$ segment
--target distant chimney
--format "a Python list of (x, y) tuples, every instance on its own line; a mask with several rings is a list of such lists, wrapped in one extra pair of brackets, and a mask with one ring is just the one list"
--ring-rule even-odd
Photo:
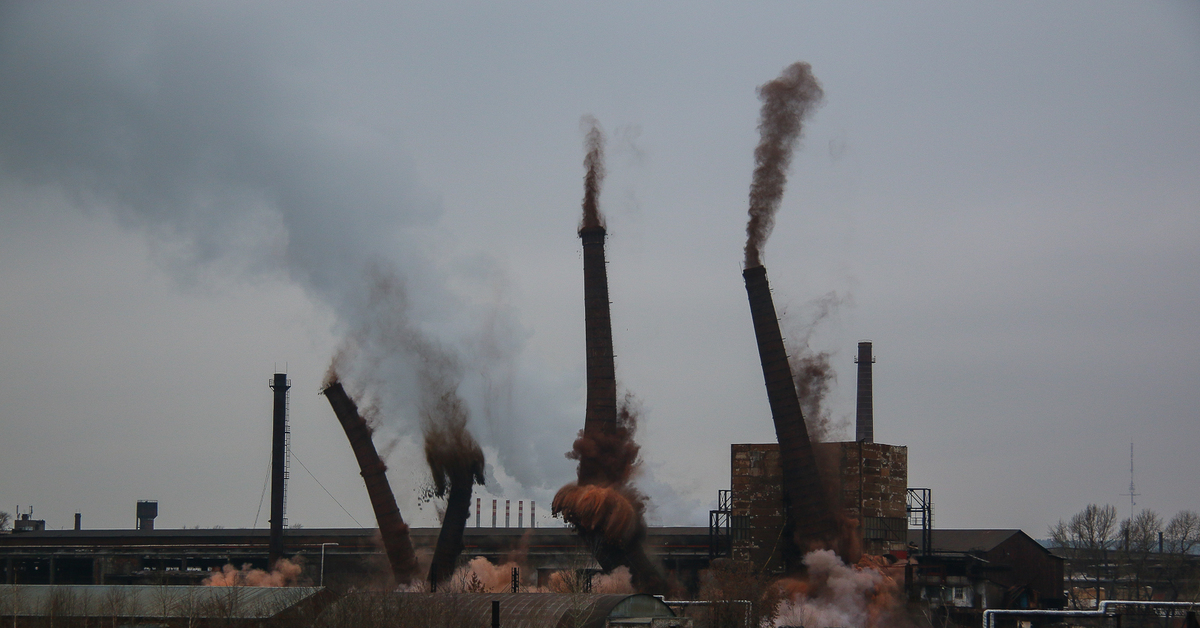
[(288, 390), (291, 385), (285, 373), (275, 373), (270, 385), (274, 392), (272, 432), (271, 485), (269, 552), (268, 564), (273, 567), (276, 561), (283, 557), (284, 550), (283, 541), (283, 528), (285, 524), (286, 484), (287, 467), (286, 452), (288, 431), (287, 422)]
[(158, 505), (156, 500), (138, 500), (136, 507), (137, 530), (154, 530), (154, 521), (158, 513)]
[(481, 520), (481, 498), (476, 497), (476, 527), (479, 528)]
[(82, 529), (81, 524), (81, 513), (76, 511), (75, 516), (75, 524), (74, 528), (77, 532)]
[(873, 424), (873, 407), (872, 366), (874, 359), (872, 352), (872, 341), (863, 341), (858, 343), (858, 354), (855, 361), (858, 365), (858, 381), (856, 419), (856, 442), (874, 443)]

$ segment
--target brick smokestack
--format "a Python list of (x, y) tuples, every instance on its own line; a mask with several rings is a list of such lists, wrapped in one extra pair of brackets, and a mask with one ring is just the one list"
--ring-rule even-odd
[(285, 373), (275, 373), (270, 386), (274, 391), (272, 442), (269, 555), (268, 564), (273, 567), (278, 560), (283, 557), (284, 550), (283, 541), (283, 526), (285, 514), (285, 490), (287, 415), (287, 401), (290, 384)]
[(856, 442), (874, 443), (873, 424), (873, 404), (872, 367), (874, 360), (872, 353), (872, 341), (863, 341), (858, 343), (858, 355), (856, 359), (858, 366), (856, 421)]
[[(613, 343), (604, 245), (607, 230), (602, 226), (583, 227), (579, 233), (583, 245), (587, 392), (584, 435), (610, 434), (615, 431), (617, 412), (616, 389)], [(590, 480), (594, 474), (589, 470), (580, 469), (580, 481)]]
[(386, 475), (386, 466), (379, 457), (371, 437), (371, 430), (359, 412), (356, 404), (348, 396), (340, 382), (333, 381), (323, 392), (347, 435), (360, 468), (377, 521), (381, 537), (396, 584), (410, 584), (418, 568), (408, 529), (402, 518)]
[(758, 265), (743, 271), (767, 392), (780, 450), (786, 512), (785, 541), (790, 547), (784, 547), (783, 557), (790, 571), (797, 571), (802, 553), (831, 541), (835, 531), (835, 524), (822, 485), (812, 447), (806, 428), (772, 298), (765, 267)]

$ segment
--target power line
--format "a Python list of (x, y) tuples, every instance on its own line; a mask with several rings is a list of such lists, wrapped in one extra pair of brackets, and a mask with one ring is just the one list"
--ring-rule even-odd
[(325, 495), (328, 495), (330, 499), (336, 503), (338, 508), (341, 508), (343, 513), (351, 519), (354, 520), (355, 524), (359, 524), (359, 527), (365, 527), (360, 524), (358, 519), (354, 519), (354, 515), (350, 514), (346, 507), (342, 506), (342, 502), (338, 502), (336, 497), (321, 483), (317, 476), (313, 476), (312, 472), (308, 471), (308, 467), (305, 466), (304, 460), (300, 460), (300, 456), (296, 455), (294, 448), (291, 453), (296, 462), (300, 462), (300, 466), (317, 485), (320, 486), (320, 490), (325, 491)]

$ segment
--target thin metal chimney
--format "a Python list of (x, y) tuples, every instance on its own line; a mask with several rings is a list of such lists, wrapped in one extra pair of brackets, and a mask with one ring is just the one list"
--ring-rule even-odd
[(830, 540), (835, 530), (832, 512), (828, 505), (802, 412), (772, 298), (765, 267), (756, 266), (743, 271), (768, 398), (779, 444), (787, 522), (785, 530), (791, 530), (783, 556), (790, 572), (799, 569), (799, 561), (809, 545)]
[(270, 529), (268, 565), (272, 566), (283, 556), (284, 551), (283, 540), (283, 530), (285, 523), (285, 515), (287, 466), (286, 457), (288, 427), (287, 422), (288, 392), (291, 384), (285, 373), (276, 373), (270, 385), (274, 392), (272, 436)]
[(873, 402), (872, 367), (874, 360), (872, 353), (872, 342), (868, 341), (858, 342), (858, 354), (855, 361), (858, 365), (857, 400), (856, 417), (856, 442), (874, 443), (873, 424)]

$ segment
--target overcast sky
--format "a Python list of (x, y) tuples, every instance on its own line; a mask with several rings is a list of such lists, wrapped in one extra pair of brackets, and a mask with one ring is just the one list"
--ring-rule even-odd
[[(1129, 510), (1129, 446), (1134, 442), (1138, 504), (1166, 515), (1200, 507), (1200, 2), (845, 3), (445, 3), (0, 3), (0, 511), (31, 506), (50, 528), (69, 528), (77, 510), (88, 528), (132, 528), (136, 499), (159, 500), (159, 526), (265, 527), (272, 373), (285, 369), (291, 378), (292, 461), (288, 521), (308, 527), (375, 525), (352, 453), (319, 387), (341, 339), (377, 323), (367, 301), (368, 274), (384, 272), (403, 288), (402, 320), (452, 357), (491, 469), (488, 490), (502, 499), (536, 500), (543, 526), (553, 492), (575, 474), (564, 454), (584, 419), (584, 354), (580, 211), (584, 113), (596, 116), (608, 134), (608, 176), (603, 191), (618, 380), (642, 401), (641, 441), (653, 524), (702, 525), (729, 478), (729, 444), (775, 439), (739, 267), (759, 104), (754, 90), (794, 61), (809, 61), (827, 96), (806, 127), (765, 259), (788, 338), (803, 338), (820, 299), (832, 293), (841, 304), (809, 336), (812, 350), (832, 352), (838, 378), (830, 413), (838, 420), (853, 418), (856, 342), (875, 341), (876, 441), (909, 447), (909, 485), (932, 488), (938, 527), (1020, 527), (1035, 536), (1094, 501)], [(416, 498), (428, 474), (416, 443), (421, 390), (404, 357), (357, 370), (351, 387), (376, 396), (383, 412), (377, 434), (404, 517), (416, 526), (435, 523), (434, 511)]]

